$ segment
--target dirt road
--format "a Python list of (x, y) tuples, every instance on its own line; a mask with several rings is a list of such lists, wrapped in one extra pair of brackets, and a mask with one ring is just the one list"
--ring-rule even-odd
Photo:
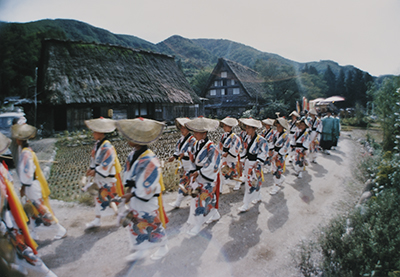
[(167, 204), (175, 199), (176, 193), (165, 194), (164, 202), (170, 221), (167, 227), (169, 252), (165, 258), (156, 262), (149, 258), (133, 263), (127, 263), (123, 258), (129, 254), (129, 246), (127, 230), (115, 225), (115, 217), (111, 215), (103, 218), (102, 227), (85, 231), (85, 224), (94, 218), (94, 208), (52, 200), (52, 205), (59, 220), (68, 230), (68, 237), (58, 241), (52, 240), (55, 230), (42, 227), (37, 231), (40, 237), (38, 251), (44, 262), (59, 276), (213, 276), (301, 276), (294, 266), (291, 255), (300, 241), (311, 236), (313, 231), (339, 211), (355, 203), (364, 185), (355, 183), (351, 176), (354, 164), (353, 153), (359, 153), (360, 145), (349, 137), (348, 133), (343, 133), (337, 150), (328, 155), (318, 154), (317, 163), (309, 166), (301, 179), (297, 179), (291, 165), (287, 165), (285, 187), (279, 194), (272, 196), (268, 194), (272, 183), (272, 176), (268, 175), (262, 189), (263, 202), (251, 207), (248, 212), (239, 214), (237, 209), (241, 206), (244, 193), (243, 186), (240, 191), (222, 195), (220, 202), (220, 220), (205, 227), (197, 237), (190, 237), (185, 233), (188, 228), (185, 223), (189, 212), (189, 199), (185, 200), (182, 209), (172, 210)]

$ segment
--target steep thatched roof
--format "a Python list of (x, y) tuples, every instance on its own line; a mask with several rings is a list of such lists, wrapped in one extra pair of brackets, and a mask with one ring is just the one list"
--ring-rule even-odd
[(259, 73), (245, 66), (235, 62), (226, 59), (222, 59), (226, 64), (232, 71), (238, 79), (238, 80), (242, 85), (247, 92), (251, 97), (254, 97), (262, 91), (264, 90), (262, 83), (263, 81)]
[(191, 104), (200, 102), (199, 98), (192, 89), (181, 71), (177, 66), (172, 56), (113, 45), (109, 45), (71, 41), (64, 41), (49, 39), (43, 41), (38, 80), (38, 85), (43, 103), (50, 103), (54, 105), (63, 104), (86, 103), (142, 103), (146, 102), (159, 103), (180, 103)]
[[(219, 72), (223, 69), (229, 68), (236, 77), (238, 81), (242, 86), (244, 90), (248, 93), (251, 98), (255, 98), (257, 94), (258, 94), (264, 90), (262, 85), (263, 81), (259, 73), (247, 67), (236, 62), (231, 61), (224, 58), (219, 58), (218, 62), (210, 76), (207, 82), (206, 88), (210, 87), (212, 84), (215, 76), (219, 76)], [(205, 89), (201, 95), (205, 96), (207, 92)]]

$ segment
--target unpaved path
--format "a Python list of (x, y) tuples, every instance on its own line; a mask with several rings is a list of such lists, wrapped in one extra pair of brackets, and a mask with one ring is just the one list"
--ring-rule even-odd
[(51, 240), (55, 231), (48, 228), (41, 227), (39, 231), (40, 238), (38, 251), (44, 262), (59, 276), (230, 276), (301, 276), (294, 266), (291, 255), (300, 241), (310, 237), (315, 229), (321, 224), (325, 223), (338, 212), (354, 204), (363, 187), (352, 179), (352, 171), (354, 167), (354, 154), (359, 153), (360, 144), (349, 138), (349, 133), (343, 133), (337, 150), (328, 155), (319, 154), (318, 163), (309, 166), (302, 179), (295, 177), (291, 166), (287, 165), (285, 188), (275, 196), (267, 194), (272, 184), (272, 176), (268, 175), (262, 189), (263, 201), (253, 207), (246, 213), (239, 214), (237, 208), (241, 206), (244, 192), (243, 187), (240, 191), (222, 195), (220, 202), (220, 211), (222, 218), (217, 222), (206, 226), (198, 236), (190, 237), (185, 233), (188, 228), (185, 223), (189, 213), (189, 200), (186, 201), (181, 209), (173, 210), (167, 204), (175, 199), (176, 193), (168, 193), (164, 195), (164, 202), (170, 221), (167, 227), (170, 251), (164, 259), (156, 262), (148, 258), (134, 263), (127, 263), (123, 258), (129, 254), (129, 244), (127, 230), (115, 225), (115, 217), (111, 215), (103, 218), (102, 227), (91, 230), (85, 230), (85, 223), (91, 221), (94, 215), (93, 208), (71, 203), (52, 201), (52, 206), (59, 220), (68, 230), (68, 237), (58, 241)]

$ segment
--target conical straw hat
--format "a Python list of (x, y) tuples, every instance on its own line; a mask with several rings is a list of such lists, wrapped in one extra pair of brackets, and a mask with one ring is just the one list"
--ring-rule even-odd
[(295, 123), (298, 124), (300, 124), (298, 123), (304, 122), (307, 127), (309, 127), (309, 123), (307, 119), (305, 118), (303, 118), (299, 120)]
[(178, 129), (179, 129), (178, 127), (178, 123), (181, 126), (185, 126), (186, 123), (190, 121), (190, 119), (186, 117), (187, 118), (176, 118), (175, 120), (175, 124)]
[(288, 130), (289, 128), (289, 127), (288, 123), (286, 119), (282, 117), (280, 117), (275, 120), (274, 124), (275, 126), (277, 122), (278, 123), (285, 129)]
[(269, 118), (265, 119), (261, 121), (266, 125), (271, 125), (271, 127), (274, 123), (274, 120)]
[(5, 134), (0, 133), (0, 154), (3, 154), (8, 148), (11, 143), (11, 140), (4, 135)]
[(258, 120), (256, 120), (252, 118), (242, 118), (238, 120), (243, 123), (245, 125), (256, 128), (260, 128), (262, 127), (262, 123)]
[(95, 132), (102, 133), (109, 133), (113, 132), (116, 128), (115, 124), (115, 120), (104, 118), (101, 117), (101, 118), (86, 120), (85, 121), (86, 126), (91, 130)]
[(300, 115), (296, 112), (298, 111), (294, 111), (292, 112), (291, 112), (289, 116), (292, 117), (290, 116), (295, 115), (296, 117), (300, 117)]
[(237, 119), (229, 117), (227, 117), (222, 120), (220, 122), (228, 126), (233, 127), (237, 126), (238, 124), (238, 123)]
[(16, 139), (23, 140), (27, 140), (36, 137), (37, 129), (36, 127), (26, 124), (13, 124), (11, 128), (12, 137)]
[(202, 117), (198, 117), (186, 123), (185, 125), (188, 129), (193, 131), (196, 132), (205, 132), (212, 131), (218, 128), (219, 124), (219, 121), (207, 118)]
[(129, 119), (121, 120), (116, 121), (116, 126), (119, 132), (128, 140), (134, 143), (141, 145), (146, 145), (151, 143), (155, 141), (162, 135), (165, 123), (149, 119), (143, 118), (137, 118), (133, 119)]

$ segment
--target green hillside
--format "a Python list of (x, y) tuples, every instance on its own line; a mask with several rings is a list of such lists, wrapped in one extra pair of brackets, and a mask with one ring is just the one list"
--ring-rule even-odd
[(209, 51), (200, 45), (196, 44), (193, 40), (187, 39), (180, 36), (175, 35), (157, 44), (158, 50), (159, 52), (175, 56), (176, 59), (185, 74), (189, 79), (198, 73), (202, 68), (213, 67), (217, 63), (218, 57), (214, 55)]
[[(302, 95), (329, 95), (335, 92), (333, 85), (339, 78), (342, 85), (349, 75), (354, 79), (359, 79), (364, 83), (371, 78), (362, 75), (370, 75), (352, 66), (341, 66), (333, 61), (314, 61), (307, 63), (300, 63), (286, 59), (276, 54), (263, 52), (243, 44), (223, 39), (189, 39), (176, 35), (172, 36), (157, 44), (152, 43), (134, 36), (115, 34), (103, 29), (95, 27), (80, 21), (65, 19), (47, 20), (25, 23), (10, 23), (0, 22), (0, 101), (9, 96), (32, 97), (35, 83), (35, 69), (38, 63), (42, 39), (48, 38), (83, 41), (118, 45), (158, 52), (175, 56), (177, 63), (196, 91), (200, 91), (209, 73), (217, 62), (218, 58), (222, 57), (239, 63), (256, 70), (267, 80), (277, 79), (303, 78), (302, 86), (299, 90)], [(275, 90), (289, 89), (283, 87), (279, 84)], [(326, 92), (326, 81), (330, 87), (330, 92)], [(268, 90), (275, 89), (270, 84)], [(317, 93), (310, 93), (310, 91), (320, 91)], [(344, 90), (336, 88), (337, 92)]]

